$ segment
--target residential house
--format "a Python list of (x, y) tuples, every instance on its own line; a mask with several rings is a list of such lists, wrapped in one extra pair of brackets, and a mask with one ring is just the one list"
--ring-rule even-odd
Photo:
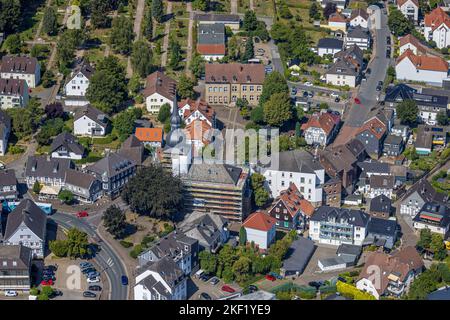
[(50, 147), (50, 153), (52, 158), (62, 158), (76, 160), (82, 159), (86, 153), (85, 149), (82, 145), (78, 143), (76, 138), (71, 134), (67, 132), (63, 132), (54, 138)]
[(376, 116), (369, 119), (361, 126), (357, 132), (356, 137), (364, 146), (366, 151), (370, 157), (378, 159), (381, 153), (383, 147), (383, 143), (389, 129), (388, 129), (386, 125), (379, 117)]
[(330, 147), (319, 153), (319, 159), (326, 172), (330, 177), (338, 179), (342, 182), (342, 186), (346, 189), (353, 189), (353, 186), (356, 182), (358, 170), (357, 162), (366, 159), (366, 154), (364, 146), (358, 139), (353, 139), (345, 144)]
[(368, 28), (369, 16), (366, 10), (358, 8), (359, 9), (356, 9), (352, 10), (351, 15), (349, 18), (349, 24), (352, 28), (353, 27), (359, 26), (363, 28)]
[(107, 132), (109, 123), (106, 114), (99, 110), (89, 105), (78, 108), (74, 115), (74, 135), (89, 136), (105, 136)]
[(375, 197), (370, 200), (369, 208), (369, 212), (372, 217), (387, 219), (389, 218), (393, 210), (392, 209), (392, 202), (390, 198), (383, 194), (380, 195)]
[(215, 61), (224, 58), (226, 51), (225, 26), (221, 23), (207, 24), (200, 23), (198, 26), (197, 37), (197, 52), (207, 61)]
[(30, 274), (31, 276), (32, 252), (30, 248), (19, 244), (20, 245), (0, 245), (0, 290), (7, 291), (5, 290), (23, 291), (28, 292), (31, 287), (31, 281)]
[(436, 47), (440, 49), (448, 47), (450, 44), (450, 16), (439, 6), (433, 10), (429, 13), (425, 14), (424, 21), (424, 31), (423, 31), (426, 41), (433, 41), (436, 43)]
[(8, 214), (5, 232), (3, 239), (4, 244), (13, 246), (22, 245), (31, 249), (33, 258), (42, 259), (44, 256), (46, 238), (47, 222), (47, 217), (44, 211), (37, 206), (31, 199), (23, 199), (18, 206)]
[[(407, 247), (398, 251), (394, 254), (389, 255), (379, 252), (373, 252), (368, 255), (364, 266), (356, 283), (356, 287), (360, 290), (367, 292), (371, 294), (378, 299), (383, 296), (392, 296), (399, 297), (408, 291), (415, 278), (421, 273), (424, 268), (424, 263), (414, 247)], [(373, 277), (374, 270), (378, 270), (379, 277)]]
[(146, 145), (157, 148), (162, 146), (164, 142), (163, 135), (163, 128), (136, 128), (135, 133), (135, 137), (145, 145)]
[(322, 57), (326, 55), (329, 55), (334, 56), (334, 54), (343, 50), (343, 41), (339, 39), (333, 38), (323, 38), (318, 40), (317, 51), (318, 55)]
[(346, 49), (335, 54), (334, 58), (334, 62), (327, 71), (325, 75), (326, 81), (327, 83), (339, 86), (343, 86), (356, 87), (360, 80), (360, 77), (363, 65), (363, 52), (356, 44), (351, 47)]
[(192, 164), (187, 174), (182, 174), (181, 178), (183, 182), (184, 191), (183, 196), (184, 207), (187, 213), (197, 211), (214, 213), (233, 221), (243, 221), (250, 211), (250, 202), (251, 194), (248, 183), (249, 174), (247, 169), (225, 164), (211, 164), (204, 163), (200, 164)]
[(26, 80), (28, 88), (35, 88), (39, 83), (41, 74), (40, 65), (37, 59), (33, 57), (21, 56), (13, 56), (7, 55), (2, 58), (0, 69), (0, 78), (7, 79), (17, 79)]
[(297, 58), (292, 58), (294, 59), (290, 59), (287, 63), (287, 67), (290, 72), (291, 75), (294, 76), (298, 76), (300, 75), (301, 65), (301, 60)]
[(28, 86), (26, 81), (22, 79), (15, 79), (11, 78), (5, 79), (0, 78), (0, 109), (4, 109), (24, 107), (28, 104), (29, 98), (29, 91)]
[(341, 14), (344, 11), (347, 5), (348, 1), (346, 0), (319, 0), (320, 4), (321, 4), (322, 8), (325, 8), (328, 3), (336, 5), (336, 9), (341, 10)]
[(391, 130), (391, 135), (393, 135), (401, 137), (404, 142), (406, 143), (408, 139), (410, 134), (410, 130), (408, 126), (406, 125), (394, 125)]
[(174, 261), (166, 257), (165, 257), (155, 262), (150, 264), (144, 268), (142, 272), (137, 275), (134, 288), (134, 300), (187, 300), (187, 277)]
[(432, 203), (436, 202), (437, 203), (446, 205), (448, 197), (448, 195), (438, 193), (426, 179), (422, 179), (415, 184), (408, 190), (406, 195), (404, 196), (400, 206), (400, 213), (414, 217), (418, 214), (425, 204), (429, 202)]
[(246, 232), (246, 237), (247, 243), (253, 243), (261, 250), (267, 250), (271, 244), (275, 241), (276, 229), (276, 220), (270, 216), (262, 212), (256, 212), (252, 214), (243, 222), (242, 227), (244, 227)]
[(149, 263), (153, 263), (161, 260), (165, 258), (175, 263), (185, 276), (189, 275), (198, 268), (199, 260), (198, 261), (199, 244), (199, 240), (186, 236), (183, 232), (174, 231), (160, 240), (150, 248), (142, 253), (138, 257), (139, 265), (142, 267)]
[(309, 236), (315, 241), (322, 244), (338, 245), (347, 244), (362, 245), (367, 233), (368, 224), (371, 216), (359, 210), (346, 209), (323, 206), (318, 208), (312, 216), (310, 220)]
[(397, 60), (395, 69), (396, 71), (396, 80), (403, 80), (423, 82), (432, 85), (442, 86), (442, 81), (447, 78), (448, 72), (448, 63), (443, 58), (436, 56), (415, 55), (411, 50), (406, 50)]
[(6, 152), (9, 138), (11, 130), (11, 119), (9, 115), (5, 112), (1, 110), (0, 111), (0, 156), (4, 156)]
[(417, 24), (418, 20), (419, 10), (419, 1), (417, 0), (397, 0), (397, 6), (398, 10), (402, 12), (405, 17), (415, 24)]
[(137, 166), (141, 166), (145, 160), (146, 157), (145, 152), (145, 148), (144, 143), (135, 136), (136, 135), (131, 134), (122, 144), (121, 147), (118, 152), (121, 156), (128, 158), (135, 162)]
[(349, 29), (346, 34), (345, 39), (345, 48), (350, 48), (354, 45), (358, 46), (361, 50), (366, 50), (370, 49), (371, 45), (371, 39), (370, 34), (368, 29), (360, 26), (356, 26)]
[(333, 139), (337, 133), (339, 129), (340, 120), (340, 116), (330, 112), (323, 112), (319, 114), (314, 114), (309, 117), (308, 121), (301, 126), (302, 131), (303, 130), (305, 139), (308, 145), (317, 144), (323, 146), (328, 145)]
[(385, 140), (384, 139), (383, 154), (386, 156), (394, 156), (394, 157), (398, 156), (403, 152), (404, 148), (404, 141), (402, 137), (401, 136), (393, 135), (392, 134), (387, 136)]
[(427, 155), (431, 153), (433, 149), (439, 148), (443, 149), (447, 144), (447, 139), (449, 130), (449, 126), (441, 126), (433, 125), (435, 126), (427, 125), (419, 125), (417, 129), (416, 138), (414, 144), (417, 154), (422, 155)]
[(426, 55), (428, 50), (427, 46), (411, 34), (409, 34), (400, 38), (399, 39), (399, 47), (400, 55), (402, 55), (405, 51), (409, 49), (410, 50), (416, 55)]
[(304, 198), (310, 202), (315, 206), (321, 205), (323, 196), (322, 191), (322, 185), (325, 180), (325, 171), (318, 159), (309, 152), (302, 150), (292, 150), (279, 153), (279, 164), (275, 167), (269, 167), (263, 168), (263, 174), (266, 179), (268, 187), (273, 198), (278, 197), (282, 191), (289, 187), (290, 183), (294, 183)]
[(64, 87), (65, 97), (64, 101), (66, 106), (84, 106), (90, 103), (86, 98), (86, 93), (89, 86), (90, 80), (95, 70), (89, 63), (85, 61), (81, 61), (71, 73), (67, 79), (66, 83)]
[(167, 104), (171, 105), (175, 95), (176, 91), (176, 81), (166, 75), (160, 71), (156, 71), (151, 74), (147, 76), (145, 86), (143, 93), (145, 100), (147, 111), (154, 114), (158, 113), (162, 105)]
[(0, 203), (3, 201), (13, 201), (17, 199), (18, 195), (19, 195), (17, 185), (18, 187), (18, 183), (16, 178), (15, 171), (11, 169), (7, 169), (9, 170), (0, 170)]
[(325, 258), (318, 260), (318, 267), (324, 272), (334, 271), (344, 269), (350, 267), (352, 267), (356, 265), (361, 254), (362, 248), (361, 246), (352, 245), (348, 244), (341, 244), (338, 248), (335, 255)]
[(299, 237), (292, 242), (288, 250), (286, 257), (283, 259), (282, 266), (280, 269), (281, 276), (286, 277), (292, 275), (298, 276), (302, 274), (309, 262), (316, 248), (313, 241), (307, 238)]
[(75, 199), (81, 202), (86, 203), (93, 203), (102, 196), (103, 190), (101, 181), (94, 176), (74, 169), (68, 169), (65, 174), (65, 183), (63, 189), (70, 191), (74, 196)]
[(36, 181), (45, 186), (54, 187), (58, 189), (64, 185), (65, 181), (65, 177), (66, 171), (73, 168), (73, 164), (70, 159), (58, 158), (52, 158), (45, 156), (29, 156), (27, 160), (25, 171), (25, 177), (28, 188), (31, 189)]
[(240, 19), (239, 15), (235, 14), (217, 14), (201, 13), (197, 13), (194, 15), (194, 19), (198, 22), (198, 25), (203, 24), (203, 25), (208, 24), (222, 24), (226, 27), (229, 27), (234, 33), (239, 31), (240, 27)]
[(381, 247), (387, 250), (392, 250), (396, 242), (398, 237), (398, 233), (399, 229), (395, 220), (384, 219), (373, 217), (369, 220), (368, 229), (368, 233), (363, 245), (374, 245), (377, 247)]
[(229, 221), (221, 216), (210, 213), (194, 212), (188, 215), (178, 227), (179, 230), (188, 237), (194, 239), (198, 240), (199, 247), (199, 251), (206, 250), (213, 253), (217, 252), (219, 248), (227, 242), (229, 238), (229, 231), (228, 229)]
[(259, 103), (259, 98), (262, 92), (263, 83), (265, 78), (264, 64), (252, 64), (230, 63), (226, 64), (210, 63), (205, 65), (205, 100), (210, 104), (228, 105), (230, 103), (234, 103), (239, 99), (247, 100), (250, 105), (254, 106)]
[(450, 229), (450, 213), (449, 209), (446, 205), (434, 202), (426, 202), (420, 210), (418, 214), (413, 218), (413, 225), (415, 229), (420, 230), (425, 228), (430, 230), (431, 232), (440, 234), (445, 239)]
[(280, 195), (274, 200), (273, 204), (267, 213), (273, 218), (276, 219), (276, 229), (291, 230), (301, 229), (305, 230), (307, 227), (308, 221), (314, 211), (314, 207), (309, 201), (305, 200), (294, 183), (291, 182), (286, 190), (281, 191)]
[(372, 175), (369, 179), (369, 189), (368, 187), (367, 197), (372, 199), (382, 194), (391, 199), (392, 199), (395, 185), (395, 180), (394, 176), (390, 175), (385, 176), (379, 175)]
[(336, 13), (331, 14), (328, 19), (328, 27), (333, 30), (339, 30), (346, 31), (347, 29), (347, 20), (343, 15), (338, 12), (334, 12)]
[(117, 153), (108, 153), (105, 157), (98, 161), (94, 164), (86, 167), (85, 170), (88, 173), (93, 175), (102, 182), (102, 187), (104, 194), (105, 194), (112, 198), (117, 197), (125, 185), (136, 173), (136, 162)]
[(192, 121), (198, 120), (207, 121), (208, 125), (214, 128), (216, 127), (216, 114), (213, 108), (206, 103), (207, 102), (201, 99), (195, 100), (188, 98), (187, 99), (181, 100), (178, 104), (178, 111), (180, 116), (186, 125), (189, 125)]
[(333, 178), (328, 177), (328, 175), (326, 175), (325, 181), (322, 186), (323, 186), (323, 196), (324, 194), (323, 204), (328, 206), (335, 207), (339, 207), (341, 206), (342, 194), (342, 183), (339, 179)]

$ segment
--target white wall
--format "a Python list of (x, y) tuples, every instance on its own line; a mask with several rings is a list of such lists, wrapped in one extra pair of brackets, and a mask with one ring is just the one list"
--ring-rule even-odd
[(380, 298), (378, 293), (374, 285), (369, 279), (363, 278), (356, 282), (356, 288), (362, 291), (363, 291), (367, 292), (371, 294), (377, 299), (379, 299)]
[(60, 158), (76, 160), (82, 159), (82, 155), (79, 155), (72, 152), (71, 153), (70, 151), (68, 156), (63, 156), (61, 155), (57, 152), (53, 152), (51, 155), (52, 158)]
[(442, 80), (446, 78), (448, 72), (443, 72), (426, 70), (422, 70), (416, 69), (412, 62), (408, 58), (404, 58), (401, 62), (397, 64), (395, 68), (396, 70), (396, 76), (397, 80), (406, 80), (422, 82), (438, 84), (442, 85)]
[(437, 48), (441, 49), (450, 45), (450, 29), (444, 24), (440, 25), (442, 26), (436, 28), (433, 32), (431, 27), (425, 27), (424, 30), (424, 34), (426, 39), (429, 40), (433, 40), (436, 44)]
[(34, 74), (13, 73), (9, 72), (2, 72), (0, 75), (1, 78), (10, 79), (10, 78), (17, 79), (22, 79), (26, 81), (29, 88), (34, 88), (39, 84), (40, 80), (40, 67), (39, 63), (38, 63)]
[(46, 239), (41, 239), (31, 231), (28, 227), (21, 225), (9, 239), (5, 239), (8, 245), (19, 245), (20, 243), (24, 246), (32, 249), (32, 254), (37, 258), (43, 258), (44, 252), (44, 240)]
[(272, 228), (272, 230), (268, 232), (263, 231), (245, 227), (247, 240), (248, 243), (254, 242), (260, 249), (264, 249), (264, 250), (268, 249), (269, 246), (273, 238), (275, 228)]
[(79, 72), (78, 74), (74, 75), (74, 76), (71, 81), (68, 82), (65, 86), (65, 92), (67, 96), (75, 96), (84, 97), (86, 93), (86, 91), (89, 85), (89, 78), (85, 77), (83, 73)]
[(91, 135), (91, 128), (96, 128), (97, 126), (100, 130), (98, 134), (96, 135), (99, 135), (104, 136), (106, 132), (105, 133), (105, 128), (102, 127), (98, 125), (97, 124), (96, 122), (85, 116), (82, 116), (74, 122), (74, 134), (77, 135)]
[(318, 55), (322, 57), (325, 55), (329, 54), (335, 56), (333, 55), (339, 52), (343, 50), (342, 49), (328, 48), (318, 48)]
[(417, 22), (418, 20), (418, 12), (419, 10), (417, 6), (410, 0), (406, 2), (400, 7), (398, 5), (398, 9), (402, 12), (405, 17), (409, 18), (408, 11), (410, 10), (412, 11), (413, 9), (414, 13), (412, 15), (414, 21)]
[(171, 105), (172, 103), (171, 99), (167, 98), (163, 96), (158, 93), (154, 93), (146, 98), (146, 103), (147, 111), (151, 113), (158, 113), (161, 106), (167, 103), (167, 104)]
[(361, 17), (361, 16), (357, 16), (351, 20), (349, 24), (350, 24), (351, 27), (361, 26), (363, 28), (368, 28), (368, 21)]
[[(169, 300), (187, 300), (187, 289), (186, 278), (177, 285), (176, 287), (172, 288), (168, 285), (160, 275), (160, 274), (150, 270), (146, 270), (141, 274), (136, 277), (136, 284), (142, 280), (151, 275), (158, 281), (162, 283), (165, 288), (169, 291), (170, 295)], [(134, 286), (134, 300), (161, 300), (161, 297), (156, 295), (152, 292), (146, 289), (142, 284), (139, 284)]]
[(330, 74), (326, 74), (326, 83), (335, 85), (339, 86), (343, 86), (347, 85), (352, 88), (356, 87), (356, 77), (354, 76), (344, 75)]

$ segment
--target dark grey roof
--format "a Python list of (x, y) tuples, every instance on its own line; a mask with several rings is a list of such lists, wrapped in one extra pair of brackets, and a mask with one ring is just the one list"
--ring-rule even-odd
[(383, 194), (372, 198), (371, 198), (369, 211), (390, 213), (391, 211), (391, 199), (390, 199)]
[(208, 245), (213, 243), (217, 240), (221, 238), (221, 232), (226, 225), (228, 224), (228, 220), (219, 215), (211, 214), (213, 213), (194, 212), (187, 217), (187, 221), (183, 221), (180, 225), (180, 229), (186, 234), (190, 237), (198, 240), (203, 246), (204, 244)]
[(237, 185), (239, 179), (242, 172), (241, 168), (226, 164), (193, 164), (190, 168), (188, 173), (185, 177), (185, 179), (194, 182), (205, 182), (221, 184), (233, 185)]
[(334, 218), (336, 222), (341, 221), (343, 223), (347, 223), (354, 226), (365, 227), (370, 219), (369, 215), (360, 210), (346, 209), (342, 208), (338, 208), (326, 206), (322, 206), (317, 209), (313, 214), (311, 218), (312, 221), (328, 221)]
[(287, 257), (283, 262), (283, 268), (288, 272), (297, 272), (301, 273), (304, 269), (308, 263), (315, 249), (314, 242), (308, 238), (298, 237), (298, 239), (292, 242), (292, 243), (288, 250)]
[(369, 179), (369, 183), (371, 188), (394, 188), (395, 182), (395, 177), (392, 175), (371, 175)]
[(348, 30), (347, 33), (347, 38), (370, 39), (369, 38), (369, 34), (368, 29), (360, 27), (359, 25), (355, 27)]
[(112, 177), (133, 167), (136, 166), (135, 162), (117, 153), (108, 153), (105, 157), (94, 164), (90, 166), (86, 167), (86, 171), (94, 173), (100, 176)]
[(331, 65), (326, 74), (341, 75), (356, 76), (360, 73), (359, 72), (355, 67), (355, 66), (348, 61), (346, 60), (340, 59), (335, 62), (335, 63)]
[(358, 162), (357, 165), (361, 170), (361, 176), (359, 177), (363, 178), (367, 177), (367, 173), (390, 174), (390, 167), (388, 163), (384, 163), (376, 161), (365, 161), (363, 162)]
[(96, 177), (90, 174), (79, 171), (79, 170), (70, 169), (66, 171), (65, 182), (65, 183), (85, 189), (90, 189), (93, 183), (97, 180)]
[(385, 146), (386, 144), (391, 145), (399, 145), (403, 142), (403, 138), (401, 136), (393, 135), (392, 134), (387, 136), (384, 142)]
[(220, 23), (216, 23), (214, 24), (200, 24), (198, 28), (198, 44), (205, 44), (212, 45), (225, 44), (225, 28), (224, 24)]
[(450, 286), (445, 286), (427, 295), (427, 300), (450, 300)]
[(85, 151), (85, 149), (82, 145), (78, 143), (76, 137), (71, 134), (67, 132), (63, 132), (53, 139), (50, 149), (50, 154), (61, 147), (63, 147), (67, 150), (77, 155), (84, 155)]
[(21, 270), (29, 270), (31, 263), (32, 252), (30, 248), (20, 245), (0, 245), (0, 271)]
[(317, 47), (319, 48), (323, 48), (342, 49), (343, 47), (343, 41), (339, 39), (333, 38), (323, 38), (319, 40), (318, 43)]
[(0, 66), (0, 72), (5, 73), (10, 73), (31, 74), (35, 74), (36, 69), (39, 64), (38, 60), (34, 57), (22, 56), (17, 56), (7, 55), (2, 57), (2, 60)]
[[(450, 223), (450, 217), (449, 208), (445, 205), (437, 203), (430, 202), (426, 202), (418, 214), (414, 217), (413, 221), (418, 222), (436, 224), (443, 228), (447, 228)], [(431, 222), (428, 220), (421, 217), (422, 214), (435, 217), (441, 219), (437, 222), (433, 221)]]
[(239, 15), (231, 14), (212, 14), (202, 13), (198, 13), (196, 14), (195, 15), (195, 20), (202, 21), (206, 21), (215, 22), (220, 23), (218, 22), (229, 23), (239, 23), (240, 19)]
[(15, 233), (18, 228), (22, 223), (26, 225), (33, 233), (41, 239), (44, 240), (46, 231), (47, 216), (32, 200), (28, 199), (24, 199), (12, 212), (8, 214), (6, 227), (4, 239), (7, 240)]
[(74, 121), (78, 120), (79, 119), (84, 116), (85, 116), (94, 121), (99, 125), (105, 128), (107, 126), (108, 120), (105, 113), (89, 105), (85, 105), (87, 106), (80, 107), (75, 113), (74, 117)]
[(53, 179), (57, 178), (64, 179), (66, 171), (72, 167), (72, 161), (69, 159), (54, 158), (50, 158), (46, 156), (30, 156), (27, 161), (25, 173), (27, 177), (47, 177)]
[[(278, 171), (296, 172), (309, 173), (315, 173), (315, 170), (323, 170), (323, 168), (319, 161), (318, 156), (317, 158), (307, 151), (301, 150), (293, 150), (289, 151), (279, 152), (279, 164)], [(278, 168), (274, 168), (275, 170)]]
[[(181, 252), (185, 252), (185, 245), (189, 246), (199, 241), (198, 240), (191, 238), (182, 233), (177, 232), (173, 232), (161, 239), (153, 246), (148, 250), (153, 252), (158, 258), (169, 257), (173, 259), (177, 257)], [(187, 252), (190, 253), (190, 251)]]
[(121, 155), (134, 161), (137, 165), (141, 165), (144, 160), (145, 148), (143, 142), (138, 139), (134, 134), (131, 134), (122, 144), (121, 149), (117, 152)]
[(362, 251), (362, 247), (360, 246), (348, 244), (341, 244), (338, 248), (336, 254), (339, 255), (341, 254), (346, 255), (351, 255), (358, 256), (360, 255)]
[(438, 193), (426, 179), (421, 179), (418, 183), (414, 184), (408, 191), (408, 196), (404, 197), (405, 201), (407, 201), (407, 198), (411, 195), (416, 192), (424, 201), (425, 202), (435, 202), (443, 204), (447, 203), (447, 199), (448, 197), (446, 194), (442, 193)]
[[(171, 259), (165, 257), (161, 259), (147, 264), (141, 270), (145, 271), (147, 269), (157, 273), (161, 276), (168, 286), (173, 289), (184, 277), (184, 273), (176, 263)], [(165, 287), (151, 275), (143, 279), (140, 283), (144, 285), (148, 290), (155, 291), (162, 295), (167, 297), (169, 293)]]
[(385, 102), (395, 103), (399, 103), (406, 100), (414, 100), (418, 105), (423, 106), (432, 106), (446, 108), (449, 99), (447, 96), (443, 95), (426, 94), (425, 91), (423, 93), (419, 93), (418, 90), (411, 87), (405, 84), (399, 84), (387, 88), (385, 98)]
[(5, 112), (2, 110), (0, 110), (0, 137), (2, 137), (4, 136), (4, 132), (6, 129), (9, 133), (11, 130), (11, 119), (9, 115)]
[(369, 222), (368, 227), (368, 233), (374, 235), (379, 235), (395, 237), (395, 235), (397, 231), (397, 222), (393, 220), (390, 220), (372, 217)]
[[(17, 180), (15, 175), (15, 171), (11, 169), (7, 169), (9, 170), (1, 170), (0, 173), (0, 187), (16, 185), (17, 184)], [(1, 193), (1, 189), (0, 191)]]

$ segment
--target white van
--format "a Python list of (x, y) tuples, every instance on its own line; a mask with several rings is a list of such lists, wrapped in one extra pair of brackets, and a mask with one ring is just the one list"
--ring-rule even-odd
[(195, 273), (195, 277), (198, 278), (199, 278), (204, 274), (204, 270), (200, 269)]

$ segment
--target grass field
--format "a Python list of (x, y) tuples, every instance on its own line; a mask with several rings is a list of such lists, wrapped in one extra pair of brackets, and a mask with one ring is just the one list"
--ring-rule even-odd
[(274, 17), (274, 9), (273, 7), (272, 0), (253, 0), (254, 6), (255, 11), (257, 15), (270, 16)]

